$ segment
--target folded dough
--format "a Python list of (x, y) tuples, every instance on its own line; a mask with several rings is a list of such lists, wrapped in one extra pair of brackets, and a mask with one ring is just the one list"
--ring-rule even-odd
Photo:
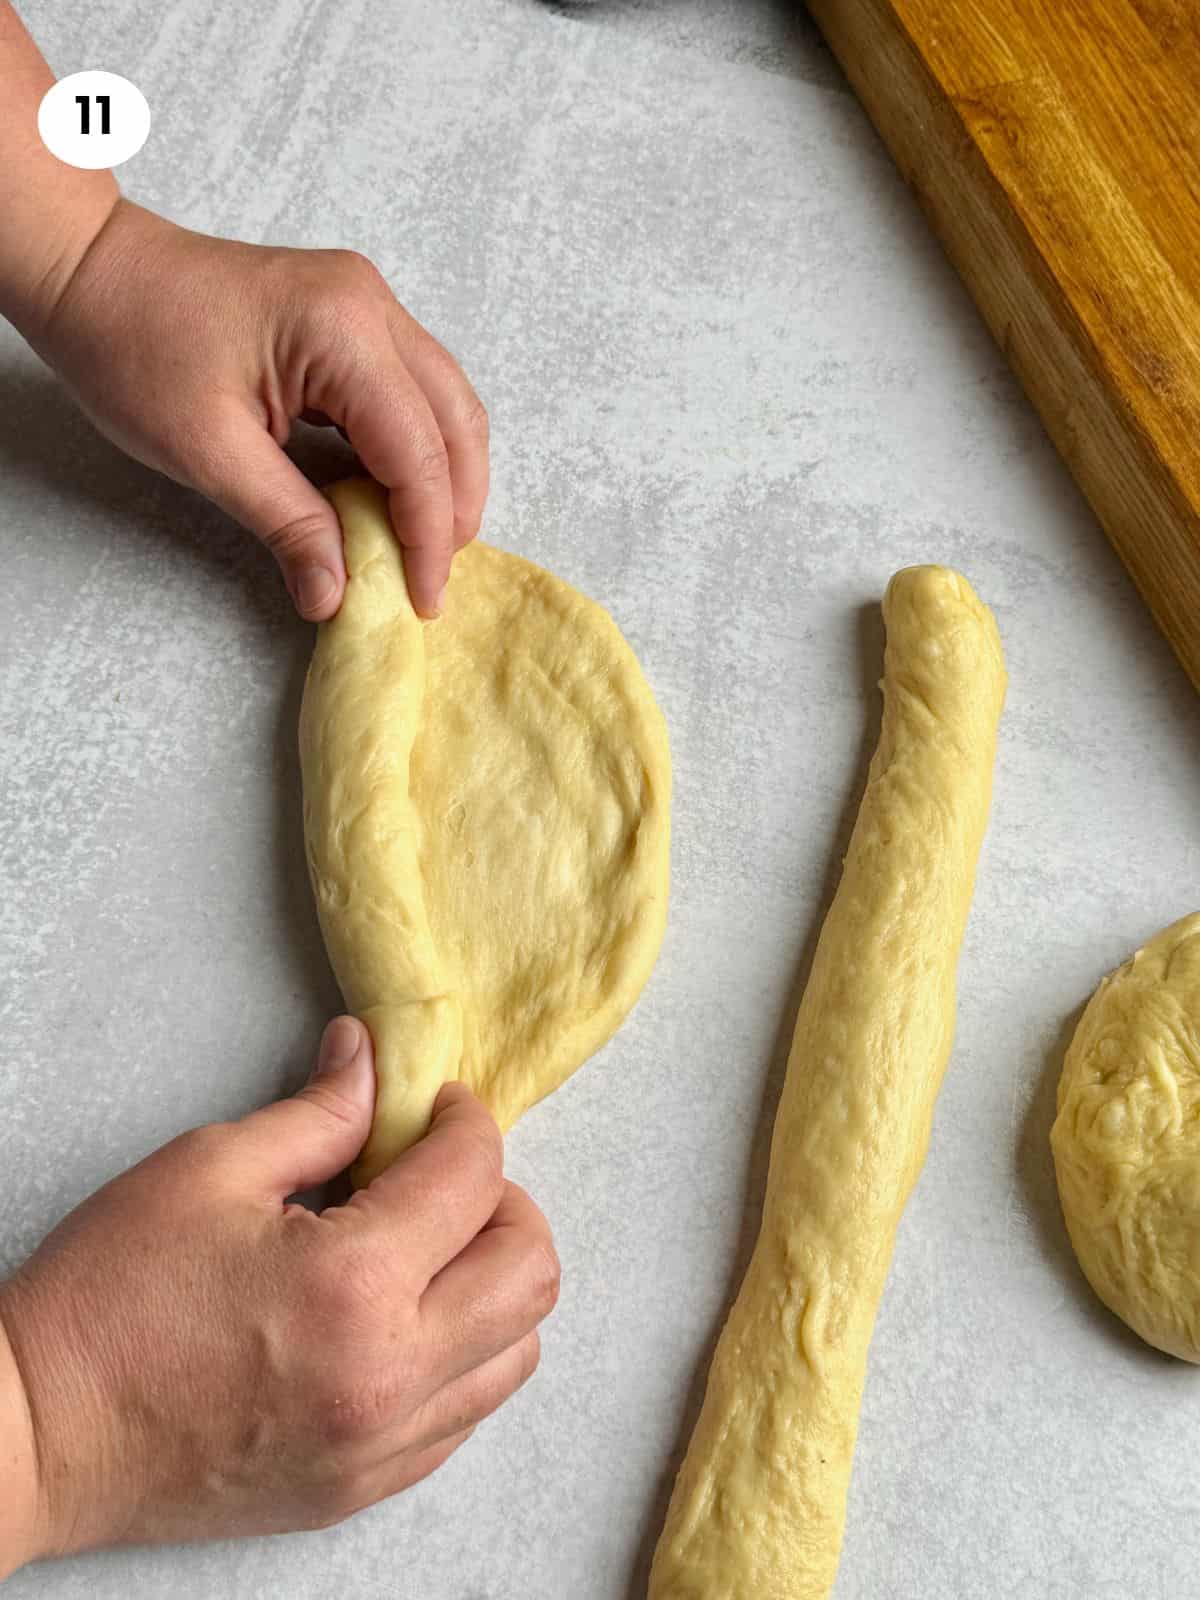
[(613, 1034), (635, 1001), (656, 959), (665, 924), (668, 880), (670, 766), (665, 725), (631, 649), (606, 613), (563, 581), (517, 557), (475, 541), (456, 557), (443, 620), (424, 625), (412, 610), (383, 491), (369, 480), (350, 480), (329, 491), (343, 526), (349, 582), (340, 613), (320, 628), (305, 688), (300, 727), (307, 852), (322, 931), (347, 1007), (366, 1021), (375, 1042), (378, 1089), (373, 1131), (352, 1176), (364, 1185), (424, 1131), (440, 1084), (461, 1077), (481, 1096), (504, 1128), (563, 1081)]
[(1200, 1362), (1200, 914), (1191, 914), (1161, 931), (1127, 962), (1104, 979), (1082, 1015), (1064, 1061), (1051, 1140), (1062, 1207), (1073, 1246), (1087, 1278), (1103, 1302), (1150, 1344), (1189, 1362)]
[(650, 1576), (649, 1600), (816, 1600), (829, 1594), (835, 1579), (869, 1343), (900, 1216), (925, 1156), (935, 1098), (949, 1055), (954, 1027), (956, 966), (989, 806), (997, 725), (1006, 686), (1001, 648), (993, 618), (961, 576), (943, 567), (906, 568), (892, 579), (883, 604), (887, 631), (882, 732), (834, 901), (825, 921), (800, 1009), (774, 1130), (762, 1223), (754, 1254), (714, 1355), (703, 1406), (674, 1490)]

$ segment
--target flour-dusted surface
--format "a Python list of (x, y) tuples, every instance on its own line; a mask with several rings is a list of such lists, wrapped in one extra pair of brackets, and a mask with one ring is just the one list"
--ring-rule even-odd
[[(509, 1164), (554, 1221), (565, 1280), (538, 1377), (432, 1481), (334, 1530), (290, 1539), (98, 1555), (24, 1572), (4, 1588), (15, 1600), (252, 1599), (637, 1600), (708, 1350), (756, 1223), (767, 1139), (804, 956), (826, 905), (871, 742), (880, 596), (893, 570), (919, 560), (959, 566), (998, 615), (1010, 673), (993, 811), (961, 968), (959, 1029), (926, 1167), (906, 1216), (872, 1351), (837, 1600), (1182, 1600), (1194, 1590), (1194, 1496), (1178, 1487), (1200, 1423), (1200, 1376), (1143, 1348), (1098, 1306), (1069, 1257), (1046, 1142), (1068, 1026), (1102, 974), (1200, 898), (1196, 702), (827, 58), (789, 6), (761, 0), (656, 0), (550, 8), (531, 0), (125, 5), (27, 0), (24, 10), (58, 71), (107, 66), (138, 81), (156, 114), (149, 145), (125, 170), (127, 192), (190, 225), (252, 239), (357, 247), (372, 254), (410, 308), (461, 355), (494, 416), (495, 480), (486, 536), (555, 570), (610, 609), (640, 657), (670, 726), (675, 773), (673, 906), (662, 958), (634, 1015), (607, 1050), (513, 1132)], [(5, 1049), (0, 1060), (0, 1265), (14, 1265), (83, 1194), (188, 1124), (234, 1114), (299, 1082), (336, 995), (315, 928), (302, 855), (294, 724), (311, 632), (289, 616), (270, 563), (201, 502), (120, 458), (77, 419), (14, 336), (0, 332), (0, 517), (6, 561), (0, 651)]]

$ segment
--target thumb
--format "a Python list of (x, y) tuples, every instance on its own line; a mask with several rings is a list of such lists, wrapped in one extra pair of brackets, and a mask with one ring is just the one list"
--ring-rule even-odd
[(255, 1172), (273, 1192), (290, 1193), (323, 1183), (348, 1167), (361, 1151), (370, 1131), (375, 1101), (375, 1077), (372, 1042), (365, 1024), (352, 1016), (337, 1016), (327, 1025), (321, 1041), (317, 1062), (309, 1081), (297, 1094), (248, 1114), (240, 1124), (243, 1145)]
[(341, 527), (334, 507), (306, 477), (256, 419), (246, 415), (228, 432), (219, 483), (204, 485), (211, 499), (261, 540), (276, 559), (299, 615), (312, 622), (333, 617), (340, 606), (346, 579)]

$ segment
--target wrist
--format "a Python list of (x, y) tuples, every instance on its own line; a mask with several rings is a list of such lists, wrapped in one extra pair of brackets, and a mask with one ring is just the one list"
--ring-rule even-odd
[(12, 7), (0, 2), (0, 63), (3, 94), (0, 98), (0, 218), (0, 311), (28, 338), (51, 312), (64, 288), (117, 203), (120, 191), (111, 171), (79, 169), (61, 161), (45, 146), (38, 130), (39, 105), (55, 78)]
[(0, 261), (0, 312), (39, 353), (59, 309), (77, 275), (115, 219), (124, 202), (110, 173), (90, 175), (109, 179), (108, 183), (86, 193), (68, 218), (61, 217), (47, 224), (21, 260)]
[(24, 323), (16, 322), (20, 332), (44, 361), (70, 384), (94, 362), (96, 346), (112, 340), (126, 306), (140, 296), (139, 280), (165, 243), (183, 230), (161, 216), (119, 196), (83, 248), (74, 250), (72, 269), (56, 278), (51, 293), (49, 287), (38, 295), (36, 307)]
[(4, 1483), (0, 1501), (0, 1581), (43, 1554), (40, 1480), (35, 1424), (24, 1380), (6, 1330), (5, 1284), (0, 1284), (0, 1482)]

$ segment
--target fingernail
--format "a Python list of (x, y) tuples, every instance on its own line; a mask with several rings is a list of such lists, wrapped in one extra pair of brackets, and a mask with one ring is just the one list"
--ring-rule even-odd
[(447, 586), (444, 585), (438, 595), (434, 603), (431, 613), (425, 620), (437, 620), (442, 616), (444, 608), (447, 590)]
[(299, 610), (306, 615), (321, 609), (336, 590), (336, 581), (332, 572), (324, 567), (315, 565), (304, 568), (295, 579), (293, 594)]
[(346, 1067), (358, 1053), (362, 1038), (361, 1026), (355, 1019), (348, 1016), (339, 1016), (331, 1021), (325, 1028), (320, 1045), (317, 1062), (311, 1077)]

